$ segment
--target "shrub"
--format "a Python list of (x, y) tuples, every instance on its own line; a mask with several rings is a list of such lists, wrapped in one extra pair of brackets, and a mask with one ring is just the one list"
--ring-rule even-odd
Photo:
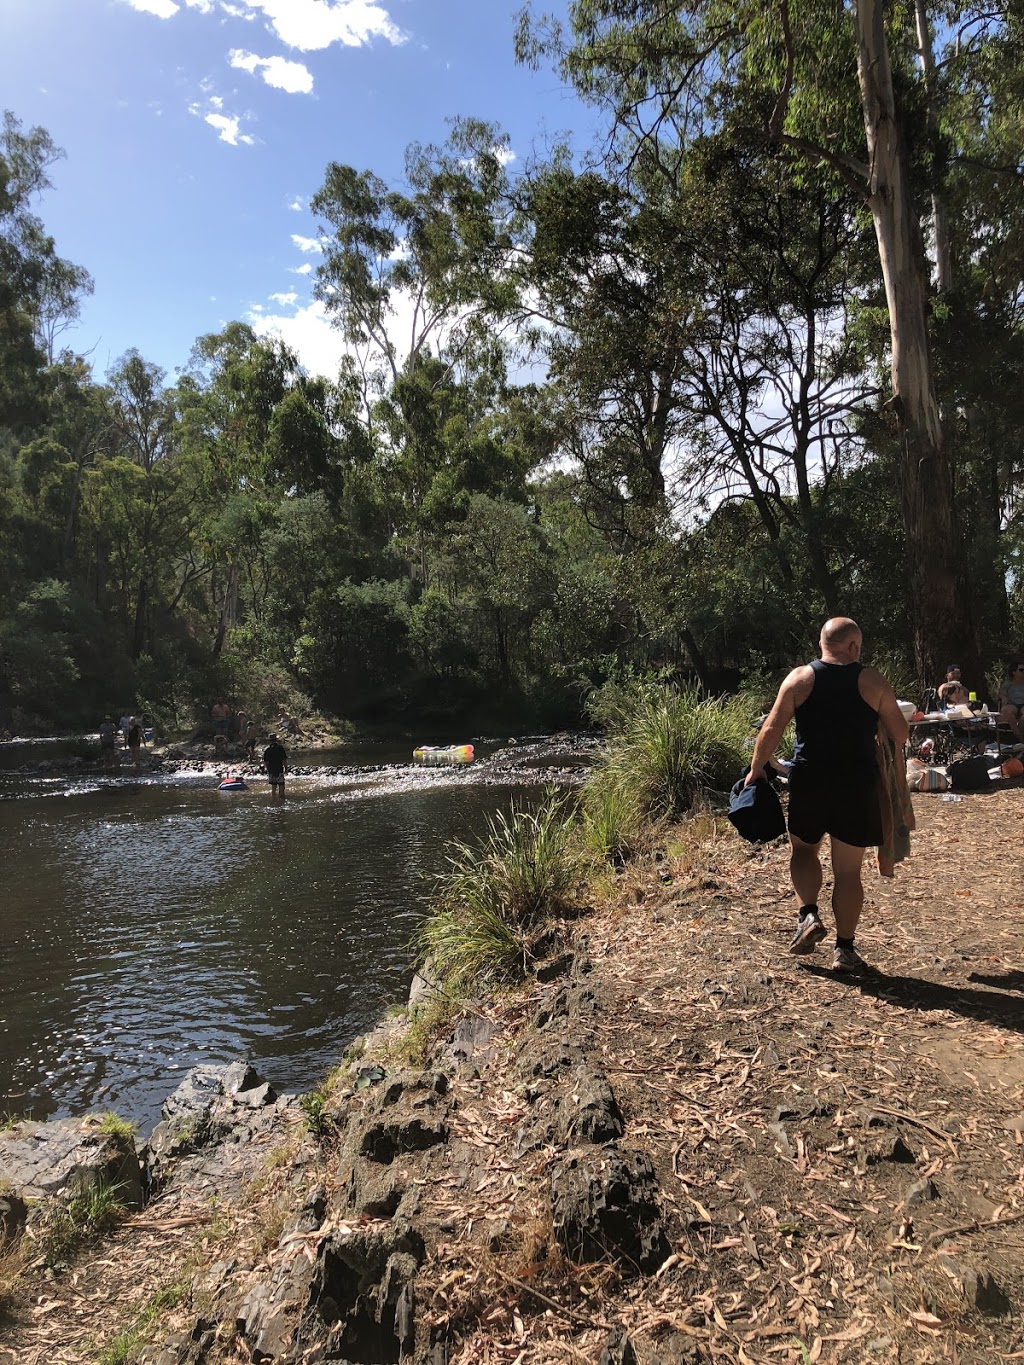
[(622, 782), (618, 771), (610, 765), (602, 764), (592, 774), (583, 791), (582, 802), (582, 833), (585, 846), (602, 859), (620, 866), (636, 851), (640, 840), (642, 823), (635, 795)]
[(429, 974), (451, 990), (486, 981), (516, 979), (524, 974), (530, 958), (531, 931), (566, 908), (581, 879), (581, 862), (572, 842), (575, 823), (571, 797), (552, 793), (535, 813), (514, 806), (510, 814), (500, 812), (490, 820), (487, 834), (479, 847), (455, 842), (448, 855), (446, 868), (437, 879), (434, 909), (415, 938), (420, 964), (429, 967)]
[(596, 782), (619, 787), (632, 798), (640, 815), (676, 819), (690, 809), (704, 791), (729, 789), (745, 764), (744, 741), (749, 736), (751, 719), (744, 699), (714, 699), (695, 689), (679, 690), (663, 685), (640, 692), (631, 710), (625, 711), (611, 739)]

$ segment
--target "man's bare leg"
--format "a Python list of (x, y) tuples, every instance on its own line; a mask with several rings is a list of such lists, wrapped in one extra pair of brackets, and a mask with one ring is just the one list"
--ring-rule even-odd
[(799, 908), (810, 905), (816, 905), (823, 881), (823, 876), (820, 858), (820, 841), (816, 844), (808, 843), (791, 834), (790, 839), (791, 844), (790, 873)]
[(795, 893), (798, 901), (798, 920), (796, 932), (789, 946), (790, 954), (805, 955), (814, 951), (815, 947), (827, 935), (817, 911), (817, 899), (821, 889), (823, 877), (819, 854), (820, 844), (810, 844), (790, 834), (791, 846), (790, 871)]
[(853, 941), (862, 912), (864, 896), (861, 873), (865, 849), (847, 844), (831, 837), (831, 855), (834, 880), (832, 903), (838, 938)]

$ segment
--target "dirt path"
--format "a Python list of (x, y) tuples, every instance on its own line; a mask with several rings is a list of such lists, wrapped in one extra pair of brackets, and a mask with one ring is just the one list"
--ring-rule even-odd
[[(835, 977), (825, 945), (809, 960), (786, 955), (794, 919), (784, 845), (751, 853), (724, 821), (678, 832), (661, 861), (624, 873), (610, 902), (580, 922), (598, 1002), (593, 1044), (626, 1119), (623, 1146), (646, 1149), (655, 1164), (673, 1252), (656, 1277), (631, 1280), (601, 1268), (553, 1267), (545, 1249), (545, 1163), (551, 1154), (520, 1155), (513, 1128), (524, 1106), (508, 1075), (524, 1024), (558, 985), (535, 987), (491, 1009), (504, 1034), (495, 1061), (455, 1078), (461, 1140), (475, 1145), (487, 1172), (469, 1182), (453, 1173), (437, 1216), (443, 1232), (420, 1273), (422, 1302), (457, 1328), (451, 1364), (594, 1362), (617, 1332), (627, 1332), (634, 1355), (611, 1352), (606, 1361), (664, 1365), (685, 1361), (792, 1362), (993, 1362), (1024, 1358), (1024, 788), (949, 802), (917, 796), (912, 859), (887, 883), (870, 870), (858, 949), (876, 969), (858, 977)], [(273, 1243), (265, 1199), (279, 1198), (284, 1173), (244, 1200), (241, 1213), (213, 1209), (205, 1226), (173, 1223), (196, 1212), (155, 1204), (64, 1276), (35, 1286), (19, 1323), (0, 1336), (0, 1361), (77, 1365), (90, 1360), (188, 1267), (236, 1251), (246, 1236)], [(508, 1252), (482, 1253), (480, 1223), (500, 1206), (514, 1233)], [(190, 1315), (179, 1306), (176, 1325), (187, 1330)]]
[[(598, 970), (614, 987), (618, 1008), (605, 1030), (604, 1052), (609, 1078), (630, 1114), (631, 1134), (649, 1146), (686, 1226), (687, 1295), (647, 1307), (650, 1338), (684, 1329), (713, 1353), (734, 1359), (992, 1361), (1015, 1356), (1024, 1343), (1024, 790), (1016, 788), (953, 803), (917, 796), (913, 856), (889, 883), (870, 870), (858, 949), (878, 970), (853, 979), (832, 974), (827, 942), (808, 960), (784, 952), (795, 921), (783, 845), (744, 858), (727, 832), (705, 857), (671, 861), (648, 918), (625, 916), (591, 947)], [(640, 884), (634, 894), (650, 905), (650, 889)]]

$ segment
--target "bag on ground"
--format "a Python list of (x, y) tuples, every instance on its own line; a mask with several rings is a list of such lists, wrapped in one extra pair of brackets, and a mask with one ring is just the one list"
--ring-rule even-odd
[(958, 760), (948, 765), (947, 772), (949, 784), (953, 791), (977, 791), (987, 789), (990, 783), (989, 772), (992, 761), (988, 755), (980, 754)]

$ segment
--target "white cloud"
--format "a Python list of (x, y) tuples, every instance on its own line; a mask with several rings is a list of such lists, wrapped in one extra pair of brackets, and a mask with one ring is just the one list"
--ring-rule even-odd
[(212, 0), (185, 0), (185, 4), (190, 8), (198, 9), (201, 14), (208, 14), (212, 12), (214, 7)]
[(405, 41), (405, 36), (392, 22), (386, 10), (374, 0), (243, 0), (249, 10), (260, 12), (265, 16), (277, 37), (288, 46), (303, 51), (324, 49), (337, 42), (347, 46), (361, 46), (375, 37), (381, 37), (396, 45)]
[(188, 111), (216, 130), (221, 142), (227, 142), (229, 147), (255, 146), (255, 138), (246, 132), (239, 131), (242, 126), (242, 117), (216, 112), (224, 102), (214, 97), (210, 102), (212, 109), (203, 110), (202, 106), (197, 104), (188, 104)]
[(169, 19), (178, 13), (180, 6), (173, 0), (125, 0), (131, 7), (138, 12), (150, 14), (161, 19)]
[(276, 56), (265, 58), (240, 49), (233, 49), (229, 54), (229, 62), (233, 68), (245, 70), (254, 75), (259, 69), (266, 84), (290, 93), (310, 93), (313, 88), (313, 77), (305, 65)]
[(254, 306), (250, 311), (247, 319), (258, 336), (279, 336), (298, 356), (301, 363), (309, 373), (335, 378), (347, 348), (341, 333), (331, 325), (322, 301), (314, 301), (289, 313), (267, 313), (262, 306)]
[(311, 263), (306, 262), (297, 267), (290, 267), (288, 272), (301, 276), (306, 276), (312, 273), (313, 267)]
[(255, 141), (253, 137), (239, 132), (239, 118), (212, 113), (206, 115), (204, 121), (218, 131), (220, 140), (224, 141), (230, 145), (235, 146), (240, 144), (253, 145)]
[(323, 247), (321, 243), (315, 238), (306, 237), (298, 234), (291, 234), (291, 239), (294, 245), (305, 254), (322, 253)]
[(189, 106), (189, 113), (200, 118), (218, 132), (219, 139), (233, 146), (244, 145), (254, 146), (257, 140), (254, 136), (240, 131), (243, 118), (252, 116), (240, 115), (231, 115), (221, 112), (225, 103), (220, 96), (208, 93), (206, 104), (194, 103)]
[(301, 212), (305, 210), (308, 202), (306, 198), (300, 195), (295, 197), (288, 205), (288, 209), (293, 212)]
[(227, 2), (223, 0), (220, 7), (223, 12), (231, 17), (242, 19), (248, 22), (253, 22), (258, 17), (256, 13), (252, 11), (243, 9), (241, 6)]
[(298, 294), (292, 290), (288, 292), (279, 292), (273, 293), (269, 296), (272, 301), (277, 303), (283, 307), (289, 307), (294, 306), (298, 298)]

